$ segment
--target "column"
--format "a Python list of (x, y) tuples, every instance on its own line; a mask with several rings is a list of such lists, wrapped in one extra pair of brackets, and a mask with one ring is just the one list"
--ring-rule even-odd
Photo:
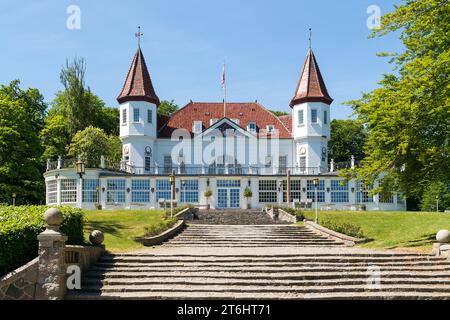
[(50, 208), (45, 213), (45, 220), (48, 225), (45, 231), (38, 235), (39, 247), (38, 278), (36, 286), (36, 299), (41, 300), (60, 300), (64, 298), (66, 292), (65, 273), (65, 263), (64, 259), (65, 243), (68, 237), (58, 231), (63, 219), (62, 212), (55, 208)]

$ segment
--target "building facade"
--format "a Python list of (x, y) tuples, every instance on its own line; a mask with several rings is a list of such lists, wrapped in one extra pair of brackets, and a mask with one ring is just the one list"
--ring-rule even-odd
[[(100, 206), (104, 209), (123, 208), (159, 208), (173, 198), (178, 204), (191, 204), (219, 209), (260, 208), (266, 204), (295, 205), (310, 208), (316, 204), (323, 209), (356, 209), (364, 207), (368, 210), (406, 210), (406, 202), (397, 194), (371, 195), (369, 188), (354, 180), (345, 182), (337, 174), (337, 165), (329, 162), (327, 145), (330, 138), (330, 107), (332, 102), (313, 52), (309, 49), (295, 92), (290, 104), (291, 114), (277, 117), (258, 102), (230, 103), (225, 101), (216, 103), (190, 102), (169, 117), (158, 113), (159, 99), (154, 89), (142, 51), (138, 48), (130, 67), (122, 90), (117, 98), (120, 112), (120, 136), (123, 146), (121, 164), (111, 164), (99, 154), (98, 159), (82, 159), (88, 165), (83, 175), (77, 175), (73, 161), (60, 159), (54, 162), (48, 161), (45, 177), (47, 204), (70, 205), (88, 209), (92, 209)], [(244, 199), (245, 189), (251, 190), (252, 196)], [(172, 173), (175, 177), (172, 187), (169, 177)], [(210, 190), (212, 195), (206, 199), (205, 190)], [(312, 182), (318, 178), (317, 186)]]

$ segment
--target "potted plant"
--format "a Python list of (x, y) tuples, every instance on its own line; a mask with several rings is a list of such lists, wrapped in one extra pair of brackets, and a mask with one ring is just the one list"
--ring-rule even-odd
[(211, 189), (207, 189), (204, 193), (205, 198), (206, 196), (207, 202), (207, 210), (211, 209), (210, 208), (209, 199), (213, 194), (212, 190)]
[(251, 198), (253, 194), (252, 193), (251, 189), (248, 187), (246, 187), (244, 191), (243, 195), (247, 200), (247, 209), (250, 209), (251, 207), (249, 200), (249, 198)]

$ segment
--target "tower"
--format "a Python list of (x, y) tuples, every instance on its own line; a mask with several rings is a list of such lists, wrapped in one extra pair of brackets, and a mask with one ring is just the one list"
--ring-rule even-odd
[[(296, 162), (301, 169), (311, 172), (313, 168), (321, 168), (322, 172), (326, 171), (328, 158), (328, 151), (327, 147), (330, 136), (330, 106), (333, 100), (328, 93), (313, 51), (310, 47), (309, 49), (294, 96), (290, 104), (292, 111), (292, 123), (293, 135), (295, 146), (295, 158)], [(316, 174), (318, 170), (314, 170)]]
[(157, 136), (157, 111), (160, 101), (154, 90), (141, 48), (139, 45), (137, 51), (133, 59), (122, 90), (117, 99), (120, 105), (120, 136), (123, 146), (123, 160), (128, 165), (135, 166), (137, 173), (145, 173), (150, 171), (152, 160), (154, 147)]

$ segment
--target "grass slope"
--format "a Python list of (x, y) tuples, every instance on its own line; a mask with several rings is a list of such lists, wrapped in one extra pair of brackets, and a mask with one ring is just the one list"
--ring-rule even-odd
[[(405, 248), (412, 249), (424, 252), (430, 252), (437, 232), (441, 229), (450, 229), (450, 214), (446, 213), (422, 212), (403, 212), (381, 211), (319, 211), (319, 224), (322, 219), (339, 223), (350, 223), (359, 226), (362, 230), (365, 236), (374, 240), (361, 245), (360, 247), (393, 249), (398, 248)], [(314, 219), (314, 212), (306, 211), (305, 214), (306, 218)]]
[(89, 239), (90, 232), (95, 229), (100, 230), (104, 233), (105, 237), (104, 243), (108, 251), (115, 252), (124, 252), (144, 247), (133, 240), (134, 237), (144, 235), (146, 227), (150, 227), (163, 222), (164, 212), (157, 210), (85, 210), (85, 215), (86, 221), (84, 230), (86, 239)]

